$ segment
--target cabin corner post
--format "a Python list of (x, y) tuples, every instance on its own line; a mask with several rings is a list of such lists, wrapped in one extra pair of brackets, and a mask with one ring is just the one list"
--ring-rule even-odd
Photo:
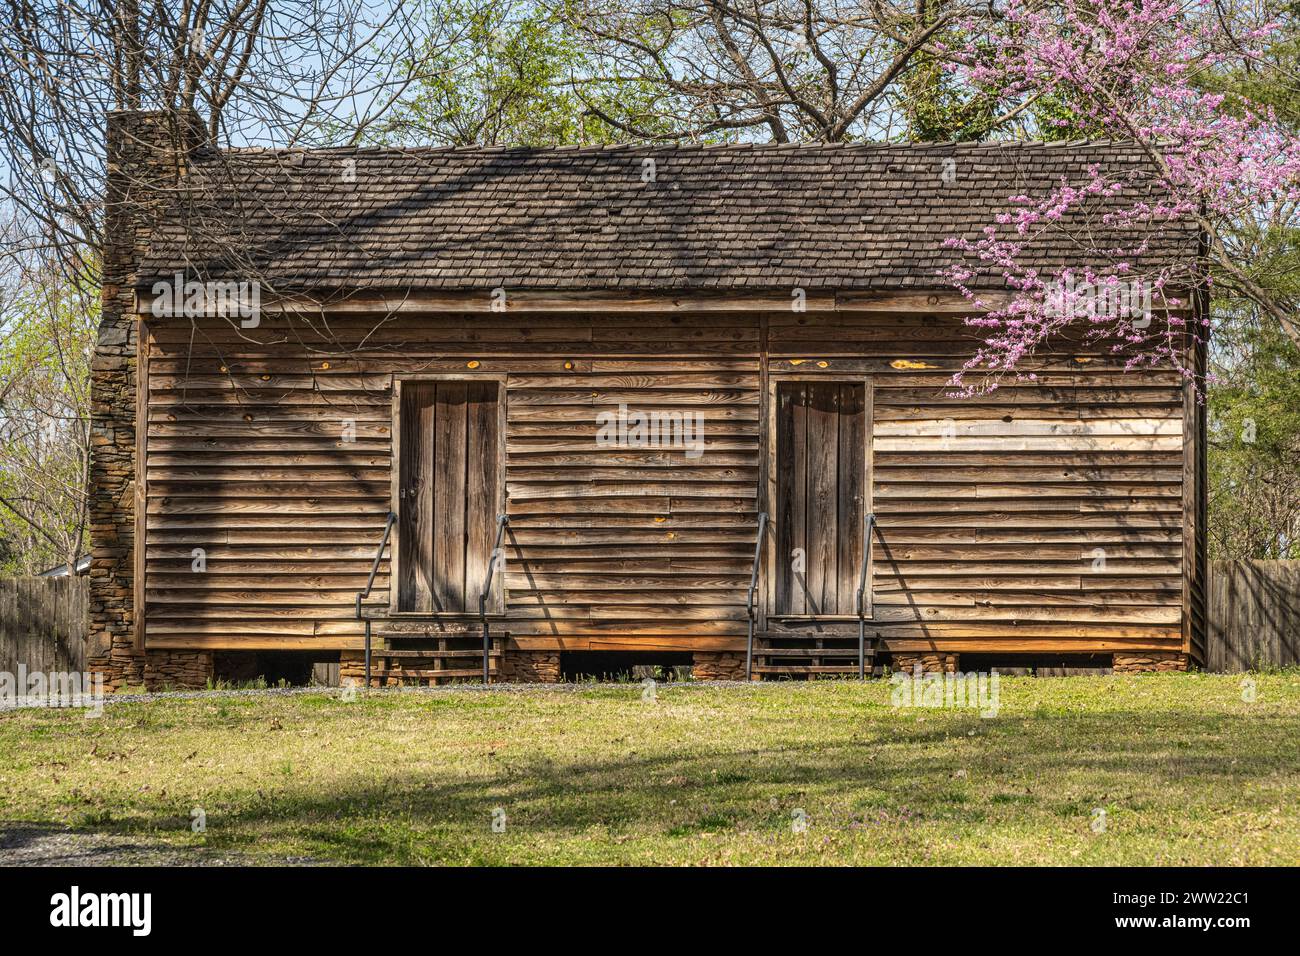
[(1183, 565), (1182, 569), (1183, 603), (1183, 655), (1188, 666), (1203, 666), (1205, 662), (1208, 588), (1207, 543), (1208, 468), (1207, 451), (1207, 409), (1208, 397), (1206, 386), (1208, 352), (1204, 321), (1209, 315), (1208, 290), (1203, 283), (1192, 295), (1191, 326), (1187, 337), (1186, 354), (1190, 378), (1184, 382), (1183, 509)]
[(141, 627), (137, 632), (136, 534), (138, 441), (137, 418), (141, 332), (135, 302), (136, 267), (148, 248), (153, 225), (183, 174), (187, 154), (201, 143), (201, 125), (191, 113), (179, 120), (176, 114), (159, 111), (118, 111), (108, 114), (106, 126), (107, 175), (101, 263), (102, 272), (101, 317), (91, 369), (91, 453), (88, 487), (91, 562), (87, 670), (103, 673), (106, 688), (114, 690), (147, 682)]
[(1210, 340), (1212, 335), (1210, 286), (1207, 281), (1202, 281), (1197, 291), (1196, 303), (1198, 326), (1203, 332), (1197, 336), (1196, 357), (1199, 380), (1204, 391), (1198, 409), (1196, 424), (1197, 447), (1196, 452), (1197, 499), (1196, 510), (1197, 518), (1195, 560), (1200, 586), (1195, 596), (1194, 609), (1200, 616), (1191, 633), (1192, 654), (1200, 666), (1208, 665), (1210, 575), (1208, 521), (1209, 478), (1208, 463), (1209, 428), (1208, 385)]

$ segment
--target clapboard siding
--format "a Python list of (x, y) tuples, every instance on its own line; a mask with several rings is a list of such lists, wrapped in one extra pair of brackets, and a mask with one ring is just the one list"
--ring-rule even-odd
[(769, 368), (802, 375), (853, 371), (872, 375), (872, 501), (879, 525), (874, 547), (875, 629), (888, 646), (902, 649), (1111, 650), (1137, 645), (1176, 650), (1182, 647), (1183, 382), (1175, 372), (1126, 373), (1110, 361), (1105, 345), (1078, 345), (1037, 362), (1036, 380), (1014, 383), (973, 399), (954, 394), (947, 381), (974, 348), (969, 330), (949, 320), (920, 316), (780, 315), (769, 322)]
[[(736, 636), (755, 516), (759, 457), (759, 325), (752, 316), (674, 317), (448, 317), (385, 322), (377, 331), (367, 318), (351, 319), (338, 344), (351, 347), (367, 331), (366, 351), (349, 352), (319, 340), (310, 359), (306, 343), (267, 328), (243, 332), (217, 327), (194, 337), (181, 325), (156, 330), (150, 385), (147, 629), (150, 644), (257, 645), (314, 639), (323, 647), (355, 646), (363, 630), (352, 618), (352, 595), (363, 586), (389, 503), (391, 457), (391, 375), (507, 374), (506, 482), (511, 514), (506, 573), (512, 632), (563, 638), (609, 632)], [(596, 415), (621, 404), (648, 411), (701, 413), (708, 432), (702, 456), (691, 459), (682, 450), (598, 448)], [(206, 574), (190, 571), (193, 547), (209, 551)], [(380, 564), (376, 596), (389, 586), (387, 559)], [(660, 611), (667, 603), (680, 610), (667, 622)], [(341, 440), (345, 422), (355, 440)]]
[[(266, 314), (259, 329), (154, 322), (149, 366), (146, 516), (146, 633), (149, 646), (355, 648), (363, 632), (352, 611), (391, 506), (392, 376), (491, 375), (506, 379), (507, 628), (520, 646), (738, 648), (746, 630), (744, 604), (757, 514), (766, 501), (766, 373), (871, 379), (871, 503), (879, 521), (875, 568), (876, 629), (891, 649), (1047, 650), (1182, 649), (1185, 394), (1174, 372), (1124, 373), (1100, 348), (1070, 350), (1039, 362), (1038, 378), (973, 399), (953, 397), (945, 384), (973, 345), (960, 321), (926, 316), (716, 312), (706, 314), (348, 316), (321, 323)], [(600, 447), (597, 416), (622, 404), (639, 411), (699, 414), (705, 424), (702, 455), (677, 448)], [(374, 599), (386, 601), (390, 567), (381, 560)], [(191, 570), (195, 547), (206, 552), (206, 572)], [(858, 552), (837, 541), (836, 556)]]

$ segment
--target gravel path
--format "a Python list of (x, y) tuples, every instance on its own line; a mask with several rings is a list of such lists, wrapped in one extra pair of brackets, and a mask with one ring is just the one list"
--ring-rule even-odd
[(252, 860), (228, 853), (211, 853), (203, 849), (181, 848), (130, 835), (110, 834), (70, 830), (66, 828), (41, 824), (0, 822), (0, 866), (234, 866), (273, 862), (279, 865), (305, 864), (311, 861), (292, 858), (270, 861)]

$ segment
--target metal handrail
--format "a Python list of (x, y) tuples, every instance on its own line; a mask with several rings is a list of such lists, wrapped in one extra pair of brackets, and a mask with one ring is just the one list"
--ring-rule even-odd
[(490, 641), (486, 610), (486, 603), (491, 589), (504, 531), (509, 522), (508, 514), (497, 515), (497, 529), (493, 548), (489, 556), (488, 568), (483, 587), (479, 597), (479, 614), (483, 640), (483, 684), (489, 683), (489, 657)]
[[(362, 601), (370, 595), (384, 551), (387, 546), (392, 528), (397, 519), (396, 513), (390, 511), (387, 516), (383, 534), (369, 573), (366, 588), (356, 594), (355, 611), (356, 619), (362, 620)], [(371, 619), (365, 618), (365, 686), (369, 688), (371, 677)]]
[(859, 581), (855, 599), (856, 612), (859, 620), (858, 651), (859, 679), (865, 678), (865, 620), (868, 605), (875, 606), (868, 585), (868, 572), (871, 562), (872, 532), (876, 525), (876, 517), (873, 512), (864, 516), (864, 536)]
[(758, 527), (750, 582), (747, 592), (746, 606), (748, 622), (746, 664), (746, 680), (752, 680), (752, 663), (755, 622), (755, 609), (754, 600), (757, 586), (761, 555), (769, 516), (766, 512), (761, 512), (758, 517)]

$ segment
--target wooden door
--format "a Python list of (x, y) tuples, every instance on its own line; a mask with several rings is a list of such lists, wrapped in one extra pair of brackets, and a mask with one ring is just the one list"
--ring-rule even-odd
[(500, 436), (499, 385), (494, 381), (405, 381), (401, 383), (399, 426), (397, 611), (441, 613), (477, 612), (478, 596), (487, 571), (500, 504), (499, 445)]
[(801, 382), (776, 383), (776, 511), (775, 614), (780, 615), (851, 615), (856, 613), (854, 600), (862, 557), (867, 425), (865, 383)]

